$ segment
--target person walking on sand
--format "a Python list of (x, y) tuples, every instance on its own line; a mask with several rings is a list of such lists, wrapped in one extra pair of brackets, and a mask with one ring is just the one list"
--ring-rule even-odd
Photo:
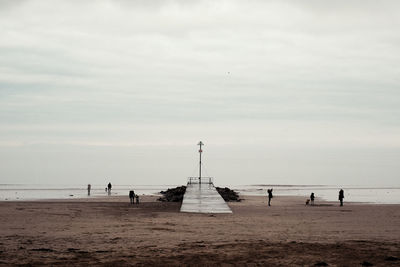
[(90, 196), (91, 184), (88, 184), (87, 188), (88, 192), (88, 196)]
[(340, 206), (343, 206), (344, 193), (343, 189), (340, 189), (339, 193), (339, 197), (338, 198), (340, 202)]
[(311, 204), (312, 205), (314, 205), (314, 201), (315, 197), (314, 193), (312, 192), (310, 196)]
[(130, 204), (134, 204), (134, 202), (135, 194), (133, 190), (130, 190), (129, 192)]
[(136, 194), (136, 203), (138, 206), (139, 202), (139, 196), (140, 195)]
[(268, 206), (271, 206), (270, 201), (271, 203), (271, 200), (273, 197), (272, 193), (273, 189), (272, 188), (267, 190), (268, 194)]
[(112, 187), (111, 183), (109, 182), (107, 187), (108, 191), (108, 195), (111, 195), (111, 191)]

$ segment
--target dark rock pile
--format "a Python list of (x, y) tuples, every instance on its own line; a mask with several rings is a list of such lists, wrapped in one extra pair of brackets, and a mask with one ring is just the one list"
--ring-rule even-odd
[(399, 261), (400, 259), (396, 257), (392, 256), (390, 256), (384, 259), (387, 261)]
[(158, 199), (158, 201), (167, 202), (182, 202), (183, 198), (184, 195), (186, 190), (186, 186), (182, 186), (170, 189), (169, 189), (165, 191), (161, 191), (160, 194), (164, 195)]
[(233, 190), (230, 189), (226, 187), (224, 188), (216, 187), (216, 189), (220, 195), (221, 195), (224, 200), (228, 202), (231, 201), (231, 202), (235, 201), (237, 202), (242, 200), (239, 198), (239, 194)]
[(313, 265), (315, 266), (329, 266), (326, 262), (322, 261), (320, 262), (318, 262)]

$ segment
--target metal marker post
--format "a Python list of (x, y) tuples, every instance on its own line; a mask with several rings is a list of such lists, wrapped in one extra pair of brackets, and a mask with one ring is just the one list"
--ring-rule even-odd
[(200, 147), (199, 152), (200, 156), (199, 167), (199, 184), (201, 184), (201, 164), (202, 164), (201, 160), (202, 150), (202, 146), (204, 145), (201, 140), (198, 144)]

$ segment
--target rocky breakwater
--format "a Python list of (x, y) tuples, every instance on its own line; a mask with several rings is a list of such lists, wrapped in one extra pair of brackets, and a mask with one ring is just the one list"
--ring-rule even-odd
[(233, 190), (232, 190), (227, 187), (223, 188), (219, 187), (216, 187), (216, 189), (218, 192), (226, 202), (237, 202), (241, 201), (241, 200), (238, 193)]
[(159, 198), (158, 201), (167, 202), (181, 202), (183, 201), (183, 197), (186, 191), (186, 186), (179, 186), (181, 187), (172, 188), (165, 191), (161, 191), (160, 194), (162, 194), (162, 197)]

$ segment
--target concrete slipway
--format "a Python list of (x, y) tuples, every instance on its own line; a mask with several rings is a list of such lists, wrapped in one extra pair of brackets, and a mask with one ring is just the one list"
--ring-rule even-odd
[(232, 213), (230, 208), (218, 192), (212, 183), (188, 183), (180, 211), (182, 212), (205, 213)]

